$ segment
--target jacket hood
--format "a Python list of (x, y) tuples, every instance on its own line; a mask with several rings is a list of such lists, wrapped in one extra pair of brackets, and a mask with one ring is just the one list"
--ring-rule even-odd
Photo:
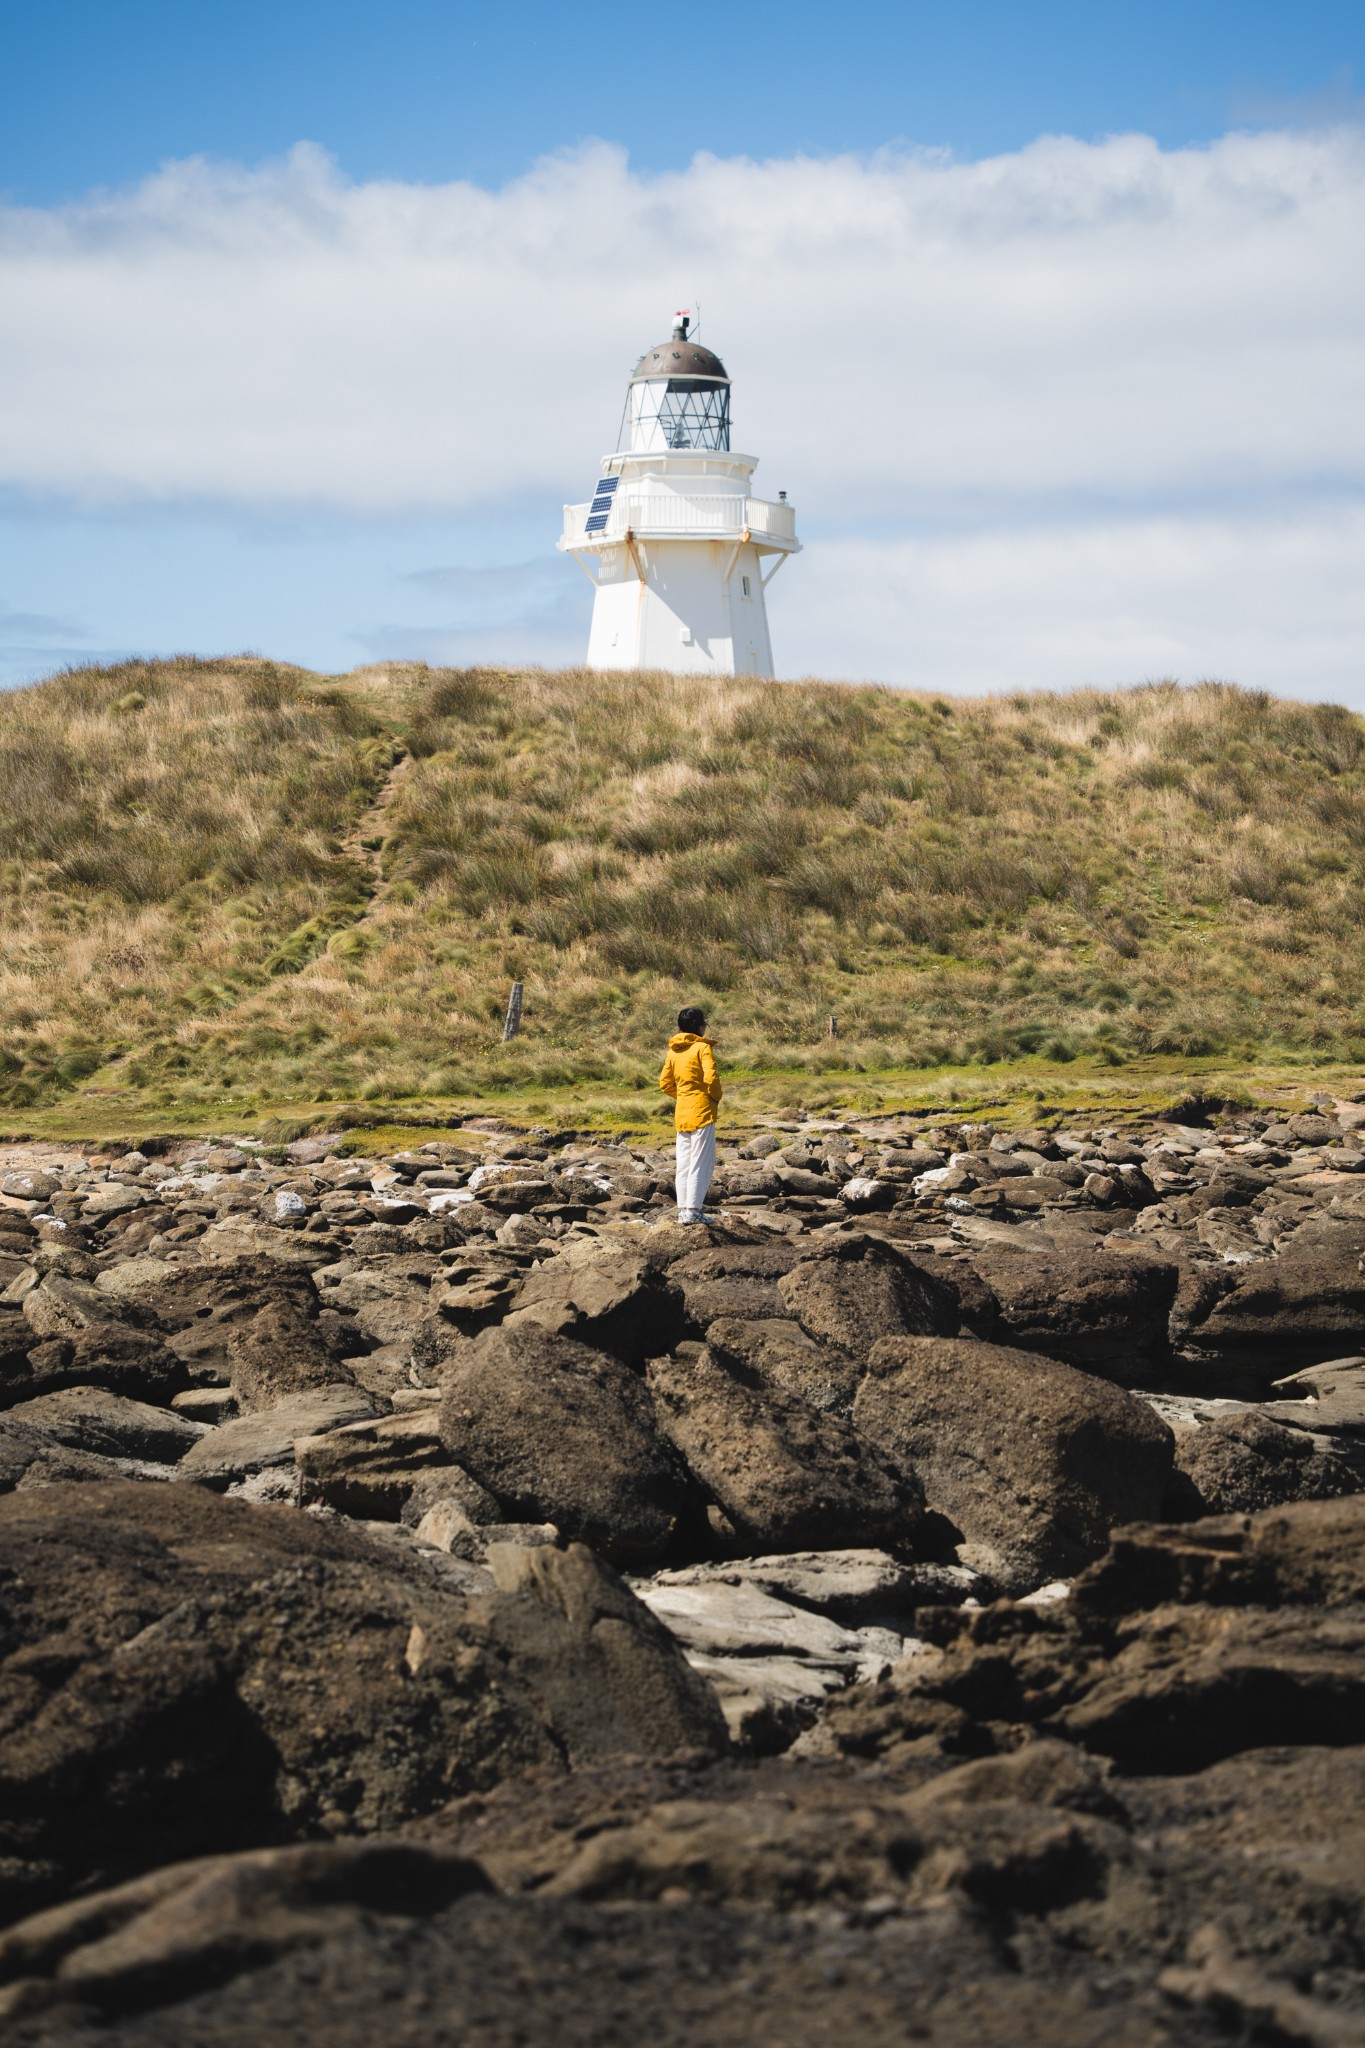
[(680, 1052), (698, 1043), (708, 1043), (712, 1042), (705, 1035), (688, 1032), (678, 1032), (671, 1037), (668, 1043), (670, 1051)]

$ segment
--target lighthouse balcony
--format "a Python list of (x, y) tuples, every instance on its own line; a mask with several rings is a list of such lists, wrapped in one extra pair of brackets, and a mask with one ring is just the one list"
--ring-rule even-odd
[(765, 501), (739, 493), (689, 493), (618, 490), (607, 509), (600, 500), (564, 507), (564, 530), (558, 545), (562, 551), (594, 551), (623, 542), (628, 535), (643, 540), (672, 538), (749, 540), (762, 551), (797, 552), (794, 508), (784, 502)]

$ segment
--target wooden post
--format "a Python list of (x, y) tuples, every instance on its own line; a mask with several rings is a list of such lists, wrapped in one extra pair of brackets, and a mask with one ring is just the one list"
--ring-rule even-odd
[(505, 1044), (519, 1034), (522, 1013), (523, 985), (522, 981), (514, 981), (511, 986), (502, 1038)]
[(838, 1027), (838, 1015), (830, 1014), (827, 1020), (827, 1037), (832, 1040), (837, 1038), (839, 1034)]

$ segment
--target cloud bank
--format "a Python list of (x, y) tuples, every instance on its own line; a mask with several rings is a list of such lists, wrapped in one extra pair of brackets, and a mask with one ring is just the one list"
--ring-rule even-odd
[[(261, 513), (293, 504), (362, 517), (417, 511), (541, 519), (552, 534), (561, 501), (586, 495), (600, 450), (612, 445), (632, 359), (692, 299), (735, 378), (736, 442), (764, 458), (758, 487), (789, 489), (811, 545), (773, 592), (774, 631), (784, 672), (869, 675), (945, 688), (1122, 680), (1190, 666), (1313, 695), (1365, 685), (1359, 592), (1365, 479), (1365, 132), (1345, 126), (1323, 133), (1232, 134), (1209, 148), (1166, 152), (1139, 135), (1090, 144), (1048, 137), (1015, 154), (966, 165), (930, 154), (758, 163), (700, 157), (683, 173), (643, 178), (606, 144), (542, 163), (503, 190), (349, 183), (310, 145), (258, 171), (184, 162), (135, 189), (53, 212), (0, 210), (0, 486), (104, 506), (186, 498)], [(546, 646), (555, 611), (538, 585), (524, 624)], [(517, 616), (471, 623), (516, 657)]]

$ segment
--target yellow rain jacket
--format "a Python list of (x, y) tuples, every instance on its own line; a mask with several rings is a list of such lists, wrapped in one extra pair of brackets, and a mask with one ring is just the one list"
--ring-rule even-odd
[(675, 1124), (677, 1130), (687, 1132), (698, 1130), (716, 1121), (716, 1110), (723, 1093), (710, 1040), (689, 1032), (679, 1032), (672, 1037), (659, 1079), (659, 1089), (676, 1099)]

